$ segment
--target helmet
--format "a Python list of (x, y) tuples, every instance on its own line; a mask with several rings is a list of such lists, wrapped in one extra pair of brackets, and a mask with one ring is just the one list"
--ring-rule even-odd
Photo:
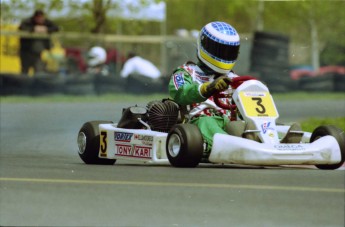
[(211, 69), (217, 73), (221, 73), (222, 74), (230, 72), (234, 65), (238, 56), (240, 44), (240, 38), (236, 30), (230, 25), (224, 22), (212, 22), (209, 23), (201, 29), (198, 39), (197, 47), (198, 49), (198, 56), (199, 60)]
[(88, 66), (93, 67), (98, 65), (103, 64), (107, 61), (106, 60), (107, 55), (105, 49), (101, 47), (95, 46), (97, 47), (92, 47), (88, 53)]

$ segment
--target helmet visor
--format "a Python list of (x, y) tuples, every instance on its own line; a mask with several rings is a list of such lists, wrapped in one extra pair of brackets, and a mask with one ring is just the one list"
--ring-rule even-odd
[(231, 62), (236, 60), (238, 56), (239, 50), (240, 45), (236, 45), (224, 44), (217, 42), (205, 35), (204, 34), (201, 38), (201, 47), (207, 52), (213, 56), (220, 59), (221, 60), (225, 61), (229, 61)]

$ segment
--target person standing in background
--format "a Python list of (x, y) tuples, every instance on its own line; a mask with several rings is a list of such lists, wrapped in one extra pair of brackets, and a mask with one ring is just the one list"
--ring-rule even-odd
[[(30, 67), (33, 67), (35, 73), (40, 72), (44, 70), (44, 65), (41, 59), (41, 55), (42, 51), (51, 49), (51, 42), (49, 38), (42, 38), (20, 37), (20, 48), (21, 70), (22, 74), (28, 74)], [(36, 10), (33, 15), (29, 18), (23, 20), (20, 25), (19, 28), (20, 31), (24, 31), (32, 33), (47, 34), (51, 34), (51, 33), (59, 31), (59, 27), (51, 21), (46, 18), (45, 13), (41, 10)]]

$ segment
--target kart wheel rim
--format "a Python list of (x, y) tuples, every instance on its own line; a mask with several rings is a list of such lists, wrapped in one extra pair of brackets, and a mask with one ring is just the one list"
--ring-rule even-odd
[(78, 144), (79, 154), (83, 154), (85, 152), (86, 146), (86, 135), (82, 132), (81, 131), (78, 135)]
[(181, 146), (181, 142), (179, 136), (175, 134), (172, 134), (169, 140), (168, 145), (168, 151), (171, 157), (175, 157), (179, 154)]

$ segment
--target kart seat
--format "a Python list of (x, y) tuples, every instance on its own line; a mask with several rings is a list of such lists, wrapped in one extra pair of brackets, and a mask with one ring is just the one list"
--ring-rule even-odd
[(143, 124), (138, 120), (140, 119), (144, 121), (148, 120), (147, 119), (147, 109), (143, 107), (140, 107), (136, 105), (137, 106), (134, 106), (126, 108), (123, 109), (122, 116), (120, 120), (117, 125), (117, 127), (121, 128), (134, 129), (139, 129), (143, 128)]

